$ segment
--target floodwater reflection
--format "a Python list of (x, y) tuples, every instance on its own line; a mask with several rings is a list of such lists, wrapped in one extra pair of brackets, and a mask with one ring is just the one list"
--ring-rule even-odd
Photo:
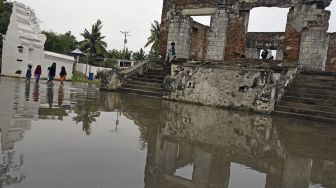
[(157, 188), (245, 188), (300, 188), (317, 187), (332, 188), (336, 187), (336, 129), (334, 125), (309, 121), (244, 113), (203, 106), (193, 105), (131, 95), (101, 92), (93, 85), (74, 84), (66, 83), (64, 87), (56, 85), (50, 87), (45, 84), (35, 85), (30, 95), (30, 89), (23, 81), (0, 77), (0, 106), (1, 149), (0, 172), (0, 187), (23, 187), (27, 188), (44, 187), (134, 187)]

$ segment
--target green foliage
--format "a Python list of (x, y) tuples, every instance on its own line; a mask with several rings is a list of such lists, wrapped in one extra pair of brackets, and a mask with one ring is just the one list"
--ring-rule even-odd
[(84, 73), (74, 70), (73, 72), (72, 79), (73, 80), (86, 80), (86, 77)]
[(101, 21), (100, 20), (96, 20), (98, 21), (93, 25), (92, 24), (91, 32), (90, 32), (86, 29), (85, 28), (84, 33), (80, 34), (84, 37), (84, 39), (81, 43), (81, 48), (83, 51), (87, 51), (89, 55), (89, 61), (91, 65), (94, 61), (94, 56), (97, 55), (101, 55), (105, 56), (106, 52), (107, 43), (104, 40), (105, 36), (102, 36), (101, 31), (101, 30), (103, 26)]
[(7, 0), (0, 0), (0, 65), (1, 67), (2, 55), (3, 37), (3, 35), (5, 35), (7, 31), (10, 20), (11, 12), (12, 12), (12, 8), (13, 4), (10, 2), (5, 1)]
[(154, 23), (151, 24), (151, 30), (150, 28), (151, 34), (148, 38), (148, 40), (146, 44), (145, 43), (145, 47), (147, 47), (151, 45), (151, 51), (158, 53), (159, 47), (160, 30), (160, 24), (159, 22), (155, 20)]
[(78, 47), (79, 44), (75, 36), (74, 37), (70, 31), (64, 34), (58, 34), (52, 31), (43, 31), (42, 33), (46, 35), (47, 39), (45, 45), (45, 50), (58, 53), (62, 53), (65, 54), (66, 52), (70, 52)]
[(138, 61), (146, 60), (144, 59), (147, 57), (145, 52), (142, 48), (137, 52), (135, 52), (132, 54), (133, 60)]
[(159, 55), (158, 52), (156, 52), (151, 50), (148, 55), (148, 60), (149, 58), (150, 62), (155, 62), (159, 59)]

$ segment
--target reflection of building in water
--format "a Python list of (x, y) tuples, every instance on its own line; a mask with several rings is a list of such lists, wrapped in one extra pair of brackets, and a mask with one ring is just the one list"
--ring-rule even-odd
[[(0, 109), (0, 120), (1, 138), (0, 171), (0, 187), (13, 184), (19, 183), (23, 181), (25, 177), (24, 175), (20, 174), (13, 175), (13, 172), (18, 171), (23, 164), (23, 154), (16, 153), (14, 147), (17, 142), (23, 140), (25, 131), (30, 130), (31, 128), (32, 121), (37, 120), (38, 116), (38, 104), (31, 99), (30, 95), (32, 87), (28, 84), (22, 84), (21, 80), (17, 80), (9, 82), (7, 81), (1, 83), (0, 86), (1, 95), (0, 99), (0, 103), (2, 106)], [(6, 78), (1, 78), (0, 83), (2, 80), (6, 80)]]
[[(183, 104), (153, 99), (138, 100), (137, 96), (108, 94), (112, 96), (105, 100), (109, 109), (118, 109), (126, 116), (140, 126), (141, 140), (146, 140), (148, 149), (145, 173), (145, 188), (205, 188), (246, 187), (246, 183), (250, 188), (257, 187), (252, 185), (256, 182), (267, 188), (308, 188), (310, 184), (319, 184), (323, 187), (336, 187), (336, 142), (336, 128), (306, 126), (304, 121), (295, 122), (289, 119), (281, 119), (248, 114), (242, 114), (209, 107)], [(241, 174), (256, 175), (252, 178), (236, 177)]]
[[(149, 140), (145, 182), (147, 188), (162, 187), (166, 188), (173, 187), (203, 188), (208, 187), (218, 188), (231, 187), (234, 182), (232, 171), (237, 170), (234, 164), (239, 164), (254, 170), (258, 173), (265, 174), (266, 180), (264, 184), (266, 188), (308, 188), (310, 184), (320, 184), (324, 187), (336, 187), (336, 154), (335, 143), (336, 133), (334, 128), (314, 129), (307, 128), (293, 122), (278, 120), (273, 120), (269, 117), (262, 117), (240, 114), (203, 107), (189, 107), (185, 105), (175, 104), (168, 107), (175, 113), (161, 130), (152, 127)], [(191, 179), (180, 176), (177, 172), (192, 165)], [(244, 179), (243, 181), (250, 181), (253, 185), (253, 179)]]

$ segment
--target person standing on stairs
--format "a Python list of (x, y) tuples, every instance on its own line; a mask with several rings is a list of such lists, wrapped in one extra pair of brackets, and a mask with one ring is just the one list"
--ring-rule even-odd
[(167, 59), (167, 63), (169, 63), (176, 59), (176, 53), (175, 46), (175, 42), (172, 42), (171, 45), (170, 50), (169, 48)]

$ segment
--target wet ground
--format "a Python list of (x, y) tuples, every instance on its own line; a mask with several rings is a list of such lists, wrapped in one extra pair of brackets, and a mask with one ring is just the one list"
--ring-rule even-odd
[(172, 102), (132, 95), (101, 92), (93, 85), (67, 83), (62, 88), (56, 81), (54, 87), (49, 87), (43, 82), (39, 85), (25, 84), (23, 80), (0, 77), (0, 118), (1, 140), (0, 175), (0, 187), (18, 188), (91, 188), (95, 187), (112, 188), (265, 188), (336, 188), (336, 125), (288, 118), (264, 116), (189, 104)]

